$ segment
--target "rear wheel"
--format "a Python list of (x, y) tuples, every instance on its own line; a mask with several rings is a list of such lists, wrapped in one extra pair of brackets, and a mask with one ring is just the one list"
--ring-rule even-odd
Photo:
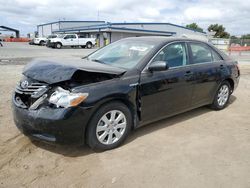
[(91, 42), (87, 42), (86, 47), (89, 49), (93, 47), (91, 46), (93, 46)]
[(100, 108), (94, 115), (88, 126), (87, 133), (86, 137), (88, 145), (93, 149), (96, 150), (107, 150), (115, 148), (121, 145), (128, 135), (131, 129), (132, 123), (132, 118), (131, 113), (127, 106), (122, 103), (118, 102), (113, 102), (105, 105)]
[(61, 49), (62, 48), (62, 44), (60, 43), (56, 43), (56, 47), (57, 49)]
[(45, 44), (45, 41), (40, 41), (39, 45), (42, 46), (46, 45)]
[(211, 106), (213, 109), (218, 110), (224, 109), (228, 103), (230, 96), (231, 92), (231, 88), (230, 84), (226, 81), (222, 82), (216, 93), (215, 98), (214, 96), (214, 100)]

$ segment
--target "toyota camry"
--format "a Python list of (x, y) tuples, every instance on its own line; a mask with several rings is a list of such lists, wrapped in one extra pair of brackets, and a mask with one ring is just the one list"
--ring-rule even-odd
[(81, 59), (50, 59), (36, 60), (27, 65), (23, 71), (23, 77), (17, 85), (13, 94), (12, 103), (13, 114), (15, 123), (19, 130), (29, 137), (53, 143), (86, 143), (94, 150), (105, 150), (112, 149), (121, 145), (132, 130), (141, 126), (202, 106), (207, 105), (216, 110), (220, 110), (226, 107), (231, 94), (237, 87), (240, 76), (240, 72), (236, 62), (232, 60), (225, 54), (208, 43), (195, 40), (164, 37), (137, 37), (120, 40), (100, 49)]

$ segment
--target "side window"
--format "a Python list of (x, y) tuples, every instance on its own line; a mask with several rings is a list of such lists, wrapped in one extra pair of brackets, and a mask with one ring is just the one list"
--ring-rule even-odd
[(223, 60), (219, 54), (213, 50), (212, 49), (212, 54), (214, 62), (215, 61), (219, 61)]
[(169, 67), (177, 67), (182, 66), (187, 64), (187, 55), (185, 45), (184, 43), (175, 43), (167, 46), (158, 53), (153, 60), (153, 62), (156, 61), (164, 61), (168, 62)]
[(193, 58), (193, 64), (196, 64), (209, 62), (213, 62), (213, 60), (212, 56), (211, 51), (206, 45), (195, 43), (190, 43), (191, 50)]
[(76, 38), (76, 36), (74, 35), (68, 35), (63, 39), (69, 39)]
[(70, 39), (71, 37), (72, 36), (68, 35), (63, 38), (65, 39)]

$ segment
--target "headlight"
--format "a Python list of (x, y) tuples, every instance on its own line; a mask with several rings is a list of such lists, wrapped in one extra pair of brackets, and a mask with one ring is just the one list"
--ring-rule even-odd
[(57, 87), (55, 92), (50, 96), (49, 101), (51, 103), (57, 106), (58, 107), (62, 107), (66, 108), (76, 106), (82, 102), (88, 97), (88, 93), (71, 93), (71, 92), (60, 87)]

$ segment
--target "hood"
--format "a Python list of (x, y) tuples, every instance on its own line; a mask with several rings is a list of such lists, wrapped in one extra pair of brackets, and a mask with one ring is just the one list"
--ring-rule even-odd
[(23, 71), (23, 74), (28, 77), (33, 79), (51, 84), (60, 82), (70, 80), (73, 76), (79, 70), (83, 72), (82, 75), (85, 72), (101, 73), (113, 75), (118, 75), (123, 73), (127, 71), (126, 70), (121, 68), (115, 67), (109, 65), (103, 64), (97, 62), (89, 61), (85, 59), (73, 58), (72, 58), (68, 60), (62, 59), (38, 59), (33, 61), (26, 66)]

